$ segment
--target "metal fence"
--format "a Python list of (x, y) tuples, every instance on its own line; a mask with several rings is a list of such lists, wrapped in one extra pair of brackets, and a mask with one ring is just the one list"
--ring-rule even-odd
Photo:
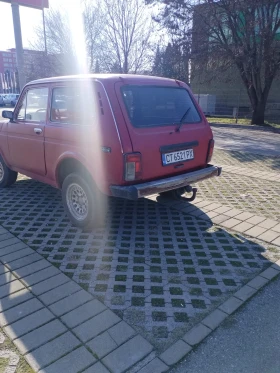
[(0, 73), (0, 94), (7, 93), (19, 93), (19, 87), (17, 73), (15, 72), (9, 72), (11, 71), (4, 73)]
[[(252, 114), (252, 107), (247, 93), (243, 85), (239, 82), (233, 82), (227, 83), (219, 81), (221, 82), (199, 84), (192, 85), (192, 90), (195, 95), (195, 97), (205, 114), (213, 121), (213, 118), (223, 118), (232, 119), (238, 122), (238, 120), (244, 119), (250, 121)], [(265, 113), (265, 121), (273, 123), (280, 123), (280, 96), (279, 81), (272, 86), (268, 100)]]

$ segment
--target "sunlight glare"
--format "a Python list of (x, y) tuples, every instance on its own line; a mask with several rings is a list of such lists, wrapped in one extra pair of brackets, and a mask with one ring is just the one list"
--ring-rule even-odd
[[(70, 28), (72, 45), (74, 52), (74, 71), (79, 74), (83, 74), (76, 85), (77, 96), (76, 96), (80, 119), (81, 124), (87, 126), (77, 128), (77, 134), (80, 140), (81, 153), (85, 154), (85, 167), (92, 169), (94, 164), (94, 170), (98, 170), (98, 176), (95, 172), (93, 179), (97, 185), (101, 185), (106, 178), (104, 162), (104, 155), (101, 151), (103, 144), (101, 127), (104, 123), (102, 122), (103, 118), (100, 113), (99, 101), (95, 87), (94, 78), (84, 75), (89, 73), (88, 64), (85, 32), (84, 28), (82, 0), (71, 0), (71, 5), (65, 1), (64, 4), (65, 14)], [(100, 206), (99, 210), (101, 215), (105, 215), (107, 202), (106, 198), (101, 195), (97, 192), (94, 197)], [(65, 66), (69, 65), (69, 61), (65, 60)]]

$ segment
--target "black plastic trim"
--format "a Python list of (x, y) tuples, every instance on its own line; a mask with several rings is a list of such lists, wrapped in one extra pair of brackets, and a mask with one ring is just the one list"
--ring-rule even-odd
[(177, 144), (172, 145), (162, 146), (160, 147), (160, 151), (161, 153), (165, 153), (173, 151), (186, 150), (191, 147), (195, 147), (199, 146), (199, 142), (197, 141), (191, 141), (193, 142), (189, 142)]

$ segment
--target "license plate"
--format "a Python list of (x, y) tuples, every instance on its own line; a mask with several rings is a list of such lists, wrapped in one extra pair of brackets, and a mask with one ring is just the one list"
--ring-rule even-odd
[(170, 153), (162, 154), (162, 157), (163, 165), (166, 165), (170, 164), (184, 161), (194, 159), (194, 154), (193, 149), (189, 149), (187, 150), (183, 150), (175, 152)]

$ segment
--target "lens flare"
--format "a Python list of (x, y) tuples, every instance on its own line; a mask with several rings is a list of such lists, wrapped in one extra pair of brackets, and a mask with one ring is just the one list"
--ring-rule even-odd
[[(73, 63), (74, 71), (80, 75), (78, 79), (73, 79), (76, 92), (75, 96), (77, 101), (75, 106), (79, 111), (80, 123), (80, 128), (78, 132), (80, 152), (85, 159), (85, 165), (90, 168), (90, 173), (93, 174), (93, 184), (92, 188), (94, 192), (94, 198), (96, 205), (98, 205), (97, 213), (104, 216), (107, 209), (107, 198), (100, 193), (98, 189), (98, 185), (105, 184), (106, 172), (104, 164), (104, 153), (102, 153), (102, 147), (106, 146), (103, 140), (102, 133), (102, 118), (100, 111), (96, 81), (96, 77), (89, 75), (88, 62), (86, 43), (86, 37), (84, 28), (83, 7), (81, 0), (71, 0), (71, 6), (68, 1), (65, 1), (65, 16), (69, 25), (73, 50)], [(69, 61), (65, 60), (65, 65), (69, 64)]]

